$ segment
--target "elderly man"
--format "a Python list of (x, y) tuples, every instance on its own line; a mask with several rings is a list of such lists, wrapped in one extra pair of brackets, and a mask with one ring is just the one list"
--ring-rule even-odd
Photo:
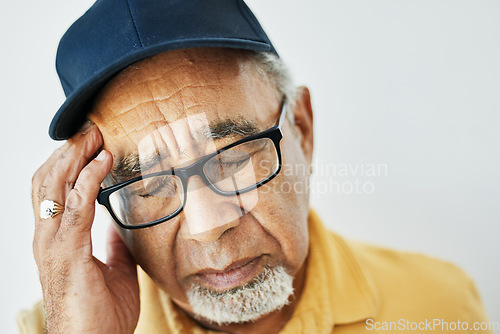
[[(312, 110), (308, 88), (294, 88), (286, 69), (260, 25), (242, 1), (100, 0), (67, 31), (60, 44), (57, 62), (58, 71), (67, 99), (51, 123), (50, 134), (54, 140), (68, 140), (33, 176), (33, 199), (36, 221), (34, 253), (40, 274), (44, 302), (20, 314), (18, 321), (22, 333), (195, 333), (224, 332), (239, 333), (359, 333), (367, 331), (407, 332), (417, 323), (420, 331), (440, 332), (464, 322), (469, 326), (486, 319), (478, 296), (468, 277), (452, 265), (415, 254), (408, 254), (351, 242), (325, 230), (318, 217), (309, 208), (307, 167), (311, 164), (313, 149)], [(109, 230), (107, 262), (103, 263), (92, 256), (91, 234), (96, 200), (106, 207), (116, 224)], [(272, 184), (288, 184), (293, 191), (272, 192)]]

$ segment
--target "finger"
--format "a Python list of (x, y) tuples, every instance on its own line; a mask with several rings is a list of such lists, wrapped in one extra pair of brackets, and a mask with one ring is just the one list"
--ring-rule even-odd
[(75, 182), (81, 171), (95, 155), (98, 149), (102, 146), (103, 142), (102, 135), (96, 126), (92, 123), (84, 132), (79, 132), (69, 140), (68, 148), (57, 157), (46, 177), (42, 185), (44, 185), (46, 190), (43, 199), (49, 196), (57, 196), (56, 200), (60, 200), (64, 201), (69, 193), (73, 188)]
[[(73, 249), (85, 246), (91, 247), (90, 232), (94, 217), (95, 211), (95, 203), (101, 184), (112, 166), (112, 156), (108, 151), (104, 150), (84, 168), (83, 168), (78, 177), (73, 188), (68, 195), (65, 205), (65, 209), (62, 217), (61, 226), (57, 232), (58, 240), (67, 240)], [(91, 255), (91, 248), (89, 250)]]
[(43, 219), (40, 217), (41, 213), (40, 211), (41, 205), (44, 200), (50, 200), (64, 206), (65, 204), (67, 195), (73, 187), (76, 178), (75, 173), (79, 173), (98, 148), (102, 145), (102, 137), (99, 131), (95, 125), (91, 124), (87, 128), (82, 130), (71, 139), (58, 151), (53, 154), (42, 169), (41, 173), (47, 173), (43, 176), (43, 179), (38, 185), (34, 184), (33, 189), (33, 206), (35, 217), (34, 251), (43, 252), (54, 241), (54, 237), (59, 229), (63, 215), (58, 215)]
[[(81, 141), (87, 133), (91, 133), (93, 122), (87, 121), (77, 134), (65, 142), (65, 144), (55, 150), (47, 160), (35, 173), (32, 180), (33, 190), (38, 189), (41, 184), (53, 168), (54, 166), (60, 159), (62, 157), (68, 156), (68, 150), (75, 145), (76, 139), (77, 138)], [(39, 198), (39, 201), (42, 201), (45, 197), (43, 191), (37, 196), (33, 196), (33, 199)]]
[(91, 123), (87, 123), (87, 126), (83, 128), (71, 139), (67, 141), (64, 145), (54, 152), (44, 165), (38, 169), (33, 177), (32, 184), (32, 197), (35, 220), (35, 233), (40, 226), (39, 222), (44, 222), (43, 227), (46, 232), (55, 232), (59, 225), (60, 221), (60, 217), (56, 217), (42, 220), (40, 218), (40, 204), (47, 199), (64, 205), (66, 195), (73, 187), (74, 179), (76, 179), (75, 173), (80, 171), (99, 147), (102, 145), (102, 137), (96, 127)]
[(66, 142), (66, 143), (53, 152), (44, 164), (37, 169), (32, 178), (32, 199), (35, 217), (38, 220), (38, 205), (45, 197), (46, 191), (45, 186), (42, 185), (43, 182), (59, 156), (68, 149), (70, 143)]
[(136, 264), (134, 259), (118, 233), (113, 225), (110, 225), (108, 230), (107, 241), (107, 259), (106, 263), (108, 267), (113, 268), (131, 275), (136, 275)]

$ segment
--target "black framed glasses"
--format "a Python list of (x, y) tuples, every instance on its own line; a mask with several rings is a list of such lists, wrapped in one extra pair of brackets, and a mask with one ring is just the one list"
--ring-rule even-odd
[(149, 227), (164, 222), (177, 216), (183, 209), (187, 200), (187, 184), (190, 177), (198, 175), (209, 188), (217, 194), (224, 196), (235, 196), (255, 189), (270, 181), (280, 172), (282, 164), (280, 146), (280, 142), (283, 137), (282, 126), (286, 117), (286, 101), (283, 99), (277, 125), (262, 132), (246, 137), (205, 156), (188, 166), (138, 176), (131, 179), (100, 190), (97, 199), (98, 203), (104, 206), (119, 226), (128, 229), (135, 229)]

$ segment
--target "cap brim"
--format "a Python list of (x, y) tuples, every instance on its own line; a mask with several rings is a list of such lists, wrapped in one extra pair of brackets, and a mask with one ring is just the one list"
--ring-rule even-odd
[(177, 49), (187, 49), (208, 47), (241, 49), (246, 50), (276, 52), (270, 44), (262, 42), (241, 39), (223, 38), (205, 38), (203, 39), (196, 39), (173, 41), (135, 50), (125, 55), (117, 61), (95, 74), (70, 95), (69, 95), (52, 120), (49, 129), (49, 134), (52, 139), (57, 140), (65, 140), (69, 138), (78, 131), (79, 127), (84, 123), (87, 114), (90, 110), (90, 103), (97, 92), (101, 88), (111, 79), (121, 71), (136, 62), (154, 55), (164, 52)]

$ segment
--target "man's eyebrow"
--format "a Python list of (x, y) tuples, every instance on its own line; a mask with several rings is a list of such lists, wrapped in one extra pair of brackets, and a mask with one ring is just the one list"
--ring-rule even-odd
[[(220, 139), (227, 138), (231, 136), (244, 137), (252, 135), (259, 132), (259, 128), (255, 122), (240, 117), (233, 119), (229, 118), (215, 121), (209, 124), (208, 129), (205, 129), (196, 133), (195, 137), (202, 140), (211, 139)], [(162, 161), (166, 157), (156, 150), (156, 152), (149, 157), (141, 157), (136, 153), (129, 154), (118, 160), (110, 173), (111, 178), (115, 181), (120, 182), (131, 178), (153, 167)]]
[(255, 122), (239, 117), (240, 118), (233, 119), (229, 118), (215, 121), (209, 124), (209, 129), (201, 133), (204, 139), (219, 139), (226, 138), (232, 136), (246, 137), (259, 132), (259, 127)]
[(131, 178), (141, 173), (141, 171), (147, 170), (151, 168), (157, 164), (162, 160), (162, 156), (159, 154), (155, 154), (145, 159), (141, 160), (138, 154), (134, 153), (127, 155), (120, 159), (118, 161), (112, 169), (110, 175), (114, 180), (120, 182)]

